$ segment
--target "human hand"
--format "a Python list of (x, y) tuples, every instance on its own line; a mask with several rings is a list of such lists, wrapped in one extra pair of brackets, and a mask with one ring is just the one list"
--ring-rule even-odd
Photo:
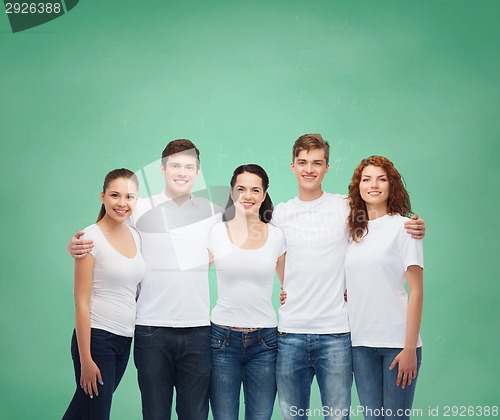
[(408, 234), (409, 234), (415, 239), (421, 239), (425, 236), (426, 232), (426, 228), (424, 220), (419, 217), (415, 214), (412, 216), (410, 221), (405, 222), (404, 226)]
[(401, 386), (402, 389), (411, 384), (413, 379), (415, 379), (417, 375), (417, 360), (416, 351), (408, 349), (403, 349), (394, 359), (389, 368), (389, 370), (394, 369), (398, 364), (398, 374), (396, 384), (396, 386)]
[(67, 252), (75, 259), (82, 259), (93, 249), (94, 245), (92, 240), (84, 240), (78, 239), (86, 232), (82, 231), (78, 231), (72, 238), (70, 242), (68, 243), (67, 248)]
[(92, 399), (94, 395), (98, 396), (98, 392), (97, 381), (100, 385), (104, 385), (99, 368), (97, 366), (92, 359), (81, 363), (80, 385), (86, 394), (88, 394)]
[(283, 305), (286, 303), (287, 293), (284, 291), (283, 290), (280, 294), (280, 304)]

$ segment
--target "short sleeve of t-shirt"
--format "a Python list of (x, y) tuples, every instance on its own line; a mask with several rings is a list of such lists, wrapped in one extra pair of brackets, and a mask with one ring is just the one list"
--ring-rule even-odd
[(90, 253), (95, 259), (99, 252), (99, 243), (98, 239), (96, 239), (97, 234), (96, 229), (99, 229), (97, 225), (95, 224), (94, 224), (89, 226), (84, 229), (85, 234), (80, 237), (81, 240), (92, 240), (94, 245), (92, 249), (89, 253)]
[(405, 229), (402, 229), (401, 246), (401, 254), (403, 265), (403, 269), (406, 271), (409, 266), (414, 265), (424, 268), (423, 247), (422, 240), (412, 238), (410, 234), (407, 233)]

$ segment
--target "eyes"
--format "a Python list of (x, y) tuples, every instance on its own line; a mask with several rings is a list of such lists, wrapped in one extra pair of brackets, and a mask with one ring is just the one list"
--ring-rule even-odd
[[(317, 167), (321, 167), (324, 166), (325, 162), (321, 161), (314, 161), (313, 164), (313, 166)], [(297, 163), (298, 166), (305, 166), (307, 163), (307, 161), (303, 160), (298, 160)]]
[[(127, 194), (126, 197), (126, 199), (130, 201), (135, 200), (136, 197), (135, 194)], [(115, 199), (117, 199), (121, 196), (117, 193), (110, 193), (110, 196)]]
[[(255, 194), (258, 194), (262, 192), (263, 191), (259, 188), (254, 188), (250, 189), (250, 191)], [(245, 191), (245, 188), (241, 187), (236, 187), (236, 191), (241, 192)]]
[[(387, 178), (386, 177), (382, 177), (377, 179), (378, 182), (388, 182)], [(371, 178), (364, 178), (360, 181), (364, 183), (371, 182)]]
[[(168, 166), (172, 169), (177, 170), (181, 169), (182, 165), (178, 163), (169, 163)], [(194, 172), (196, 169), (196, 165), (192, 164), (188, 164), (190, 165), (185, 165), (184, 168), (187, 171)]]

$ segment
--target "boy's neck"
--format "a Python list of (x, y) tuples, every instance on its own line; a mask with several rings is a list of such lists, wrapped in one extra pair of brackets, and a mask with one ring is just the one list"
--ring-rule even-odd
[(303, 201), (311, 201), (315, 200), (319, 198), (323, 195), (323, 191), (321, 187), (319, 189), (311, 191), (306, 190), (302, 189), (299, 186), (299, 191), (298, 198)]
[(180, 206), (191, 198), (191, 192), (187, 194), (177, 196), (170, 194), (165, 188), (164, 192), (165, 196), (170, 199), (174, 202), (179, 206)]

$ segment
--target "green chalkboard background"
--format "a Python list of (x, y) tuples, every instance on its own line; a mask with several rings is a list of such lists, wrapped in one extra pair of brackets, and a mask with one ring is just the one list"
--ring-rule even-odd
[[(389, 157), (406, 178), (414, 208), (427, 222), (425, 286), (426, 294), (422, 332), (424, 355), (414, 406), (422, 418), (443, 417), (447, 406), (479, 407), (499, 405), (499, 306), (498, 233), (500, 133), (500, 3), (494, 0), (378, 0), (293, 0), (171, 1), (89, 0), (80, 2), (71, 12), (38, 27), (13, 34), (5, 13), (0, 16), (0, 113), (2, 224), (1, 232), (0, 299), (1, 333), (0, 359), (1, 417), (7, 419), (60, 419), (75, 388), (69, 346), (73, 326), (72, 261), (64, 249), (73, 232), (94, 222), (99, 206), (98, 196), (104, 174), (115, 167), (152, 169), (167, 141), (181, 137), (192, 139), (200, 147), (204, 185), (226, 185), (235, 166), (253, 161), (268, 169), (271, 179), (270, 193), (276, 203), (296, 195), (295, 179), (289, 168), (291, 143), (304, 132), (320, 132), (332, 145), (332, 166), (324, 184), (327, 191), (345, 193), (353, 169), (361, 159), (375, 153)], [(140, 419), (140, 398), (132, 360), (116, 395), (111, 416), (115, 419)], [(161, 190), (161, 178), (149, 177), (153, 191)], [(321, 407), (316, 386), (313, 391), (312, 408)]]

